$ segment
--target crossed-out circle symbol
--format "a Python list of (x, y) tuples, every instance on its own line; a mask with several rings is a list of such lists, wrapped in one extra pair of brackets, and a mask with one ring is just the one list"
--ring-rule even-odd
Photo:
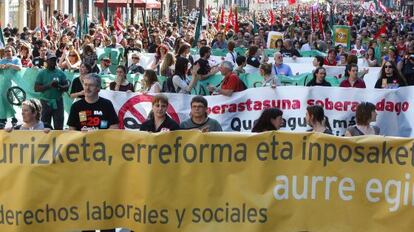
[[(118, 113), (119, 120), (120, 120), (119, 124), (119, 128), (121, 129), (125, 129), (125, 121), (124, 123), (126, 113), (128, 113), (128, 112), (132, 115), (142, 124), (146, 119), (135, 107), (137, 104), (147, 102), (152, 102), (153, 96), (149, 95), (137, 95), (127, 100), (124, 104), (120, 109)], [(178, 115), (175, 110), (170, 103), (169, 105), (168, 103), (167, 110), (167, 114), (175, 121), (179, 124), (180, 122)]]

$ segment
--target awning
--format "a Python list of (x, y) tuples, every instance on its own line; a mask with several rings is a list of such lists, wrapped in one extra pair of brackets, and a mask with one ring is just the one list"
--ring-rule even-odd
[[(138, 8), (155, 9), (160, 9), (161, 3), (155, 0), (134, 0), (134, 7)], [(108, 0), (108, 7), (127, 7), (127, 2), (130, 7), (132, 0)], [(104, 0), (95, 0), (95, 6), (99, 8), (103, 8), (104, 6)]]

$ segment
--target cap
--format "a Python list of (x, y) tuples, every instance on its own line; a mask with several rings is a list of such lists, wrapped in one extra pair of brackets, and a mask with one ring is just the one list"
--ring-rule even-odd
[(52, 59), (57, 59), (56, 55), (53, 53), (49, 53), (47, 56), (47, 60)]

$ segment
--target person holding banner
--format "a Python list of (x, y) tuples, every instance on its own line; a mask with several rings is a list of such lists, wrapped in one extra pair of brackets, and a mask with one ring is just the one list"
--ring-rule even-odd
[(183, 129), (198, 129), (202, 131), (203, 132), (207, 132), (222, 131), (222, 128), (218, 121), (209, 117), (207, 111), (208, 107), (208, 103), (206, 99), (202, 96), (196, 96), (192, 98), (191, 103), (191, 107), (190, 118), (182, 122), (180, 126)]
[(85, 76), (84, 81), (83, 79), (84, 98), (77, 101), (71, 107), (69, 115), (67, 124), (70, 130), (86, 131), (100, 129), (118, 129), (119, 120), (111, 101), (108, 100), (99, 96), (99, 92), (101, 88), (101, 79), (99, 75), (93, 73)]
[(42, 106), (40, 101), (36, 99), (30, 99), (25, 101), (22, 104), (22, 115), (23, 123), (19, 125), (7, 129), (5, 130), (9, 132), (13, 130), (13, 129), (18, 130), (42, 130), (46, 133), (53, 129), (50, 125), (41, 121), (40, 118), (42, 111)]
[(345, 76), (348, 78), (340, 83), (340, 87), (345, 87), (362, 88), (366, 88), (365, 82), (362, 79), (358, 78), (358, 67), (356, 64), (352, 63), (348, 65), (345, 70)]
[(251, 132), (255, 132), (259, 133), (260, 132), (271, 131), (275, 131), (280, 129), (283, 124), (283, 117), (282, 119), (283, 113), (284, 112), (277, 108), (267, 108), (269, 109), (265, 109), (255, 123)]
[(164, 94), (159, 94), (153, 97), (152, 104), (152, 110), (146, 121), (140, 126), (140, 131), (157, 132), (161, 132), (179, 130), (180, 128), (178, 124), (172, 119), (167, 115), (168, 99)]
[(331, 86), (331, 84), (325, 80), (326, 74), (326, 69), (323, 67), (317, 67), (313, 73), (313, 79), (309, 82), (305, 85), (309, 87), (312, 86)]
[(356, 113), (356, 125), (348, 127), (345, 133), (345, 136), (351, 136), (372, 135), (379, 135), (380, 133), (380, 128), (376, 126), (371, 126), (370, 123), (376, 121), (377, 114), (376, 111), (376, 106), (373, 104), (369, 102), (362, 102), (357, 106)]
[(308, 125), (313, 129), (307, 130), (310, 132), (318, 132), (328, 134), (333, 134), (332, 132), (328, 121), (324, 114), (324, 110), (322, 106), (318, 105), (311, 105), (313, 106), (308, 106), (305, 118), (307, 125)]
[(379, 78), (378, 79), (375, 85), (375, 88), (392, 89), (399, 88), (400, 86), (404, 86), (408, 85), (406, 79), (402, 76), (401, 75), (396, 66), (394, 62), (386, 61), (388, 62), (385, 62), (381, 69)]

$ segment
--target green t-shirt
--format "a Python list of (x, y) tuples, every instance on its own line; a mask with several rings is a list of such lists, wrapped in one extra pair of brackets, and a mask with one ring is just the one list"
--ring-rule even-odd
[[(36, 84), (45, 85), (49, 85), (53, 80), (57, 78), (59, 82), (60, 85), (64, 85), (67, 80), (66, 76), (63, 71), (59, 70), (61, 69), (56, 69), (52, 71), (51, 71), (47, 69), (41, 71), (38, 75), (36, 79)], [(46, 100), (50, 100), (57, 99), (61, 98), (62, 94), (63, 93), (56, 88), (48, 88), (48, 89), (41, 93), (41, 99)]]

